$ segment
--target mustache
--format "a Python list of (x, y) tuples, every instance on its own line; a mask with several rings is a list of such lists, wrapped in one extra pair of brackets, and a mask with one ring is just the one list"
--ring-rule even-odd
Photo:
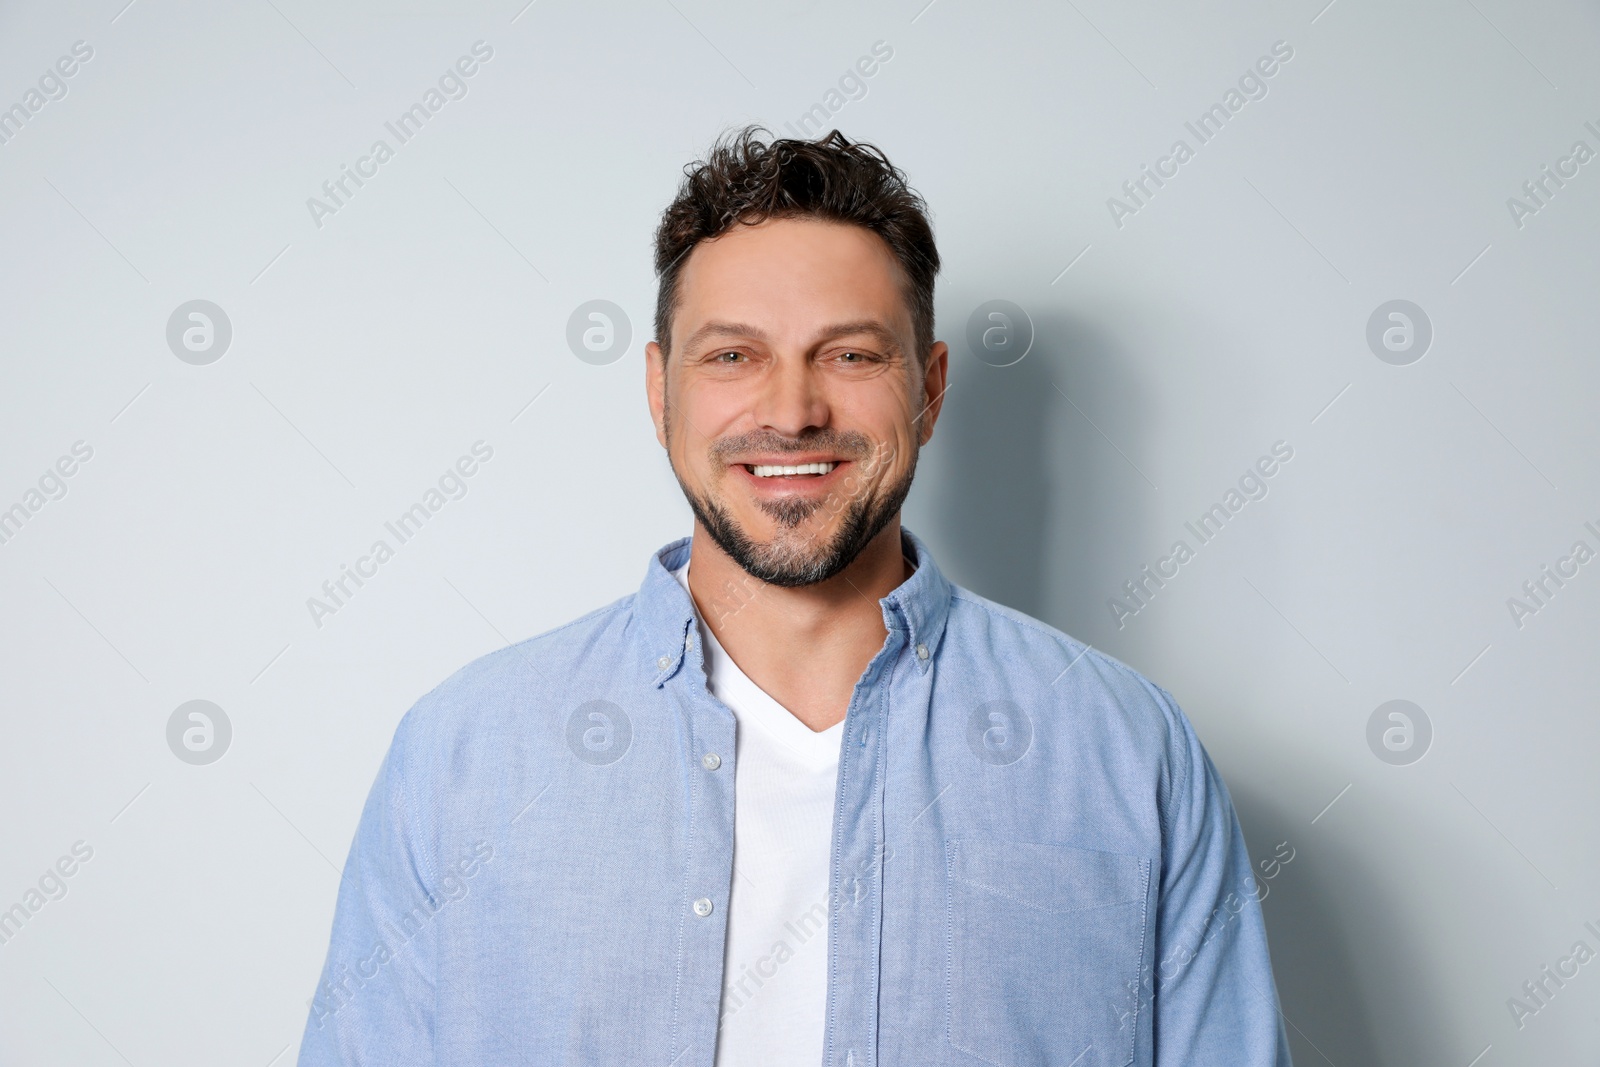
[(796, 453), (808, 451), (826, 451), (851, 460), (863, 460), (875, 452), (874, 443), (861, 432), (820, 429), (794, 438), (770, 431), (753, 431), (720, 438), (710, 445), (710, 454), (713, 459), (725, 463), (742, 454), (757, 453)]

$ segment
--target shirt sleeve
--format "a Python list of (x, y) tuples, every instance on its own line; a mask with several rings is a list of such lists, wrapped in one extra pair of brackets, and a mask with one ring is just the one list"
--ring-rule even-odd
[(1228, 791), (1184, 714), (1164, 691), (1160, 695), (1170, 715), (1170, 787), (1163, 806), (1162, 870), (1157, 905), (1152, 1019), (1155, 1067), (1291, 1067), (1290, 1053), (1273, 977), (1260, 901), (1262, 895)]
[(434, 1021), (437, 924), (433, 918), (443, 904), (419, 819), (423, 810), (411, 799), (416, 777), (409, 772), (409, 715), (400, 727), (366, 801), (340, 883), (328, 955), (311, 1006), (299, 1053), (298, 1067), (352, 1067), (358, 1065), (409, 1067), (434, 1063)]

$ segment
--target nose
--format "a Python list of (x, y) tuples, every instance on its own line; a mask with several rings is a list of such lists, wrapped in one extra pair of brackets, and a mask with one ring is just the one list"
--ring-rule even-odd
[(809, 358), (797, 354), (794, 358), (782, 357), (776, 359), (761, 384), (752, 413), (757, 425), (788, 437), (800, 437), (809, 430), (825, 428), (831, 416), (825, 389), (818, 370)]

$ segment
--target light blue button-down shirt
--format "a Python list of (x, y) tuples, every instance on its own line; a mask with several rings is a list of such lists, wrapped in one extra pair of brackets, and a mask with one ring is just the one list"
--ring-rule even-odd
[[(917, 571), (880, 603), (888, 637), (853, 690), (844, 726), (834, 818), (826, 931), (829, 971), (824, 1063), (830, 1067), (1127, 1067), (1290, 1067), (1250, 859), (1225, 786), (1171, 695), (1116, 661), (1039, 622), (948, 583), (919, 539), (905, 535)], [(427, 695), (404, 717), (366, 804), (341, 884), (329, 955), (304, 1034), (300, 1065), (712, 1065), (724, 995), (724, 948), (734, 842), (735, 715), (708, 693), (692, 601), (670, 572), (687, 559), (687, 538), (655, 555), (639, 592), (556, 630), (479, 659)]]

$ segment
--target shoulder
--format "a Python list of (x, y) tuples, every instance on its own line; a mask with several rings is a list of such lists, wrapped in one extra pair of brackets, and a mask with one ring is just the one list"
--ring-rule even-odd
[(1042, 621), (954, 585), (946, 629), (944, 654), (993, 677), (993, 684), (1013, 692), (1028, 706), (1082, 728), (1110, 735), (1147, 755), (1166, 757), (1181, 765), (1188, 763), (1192, 727), (1171, 693), (1122, 661)]
[[(1046, 672), (1050, 663), (1062, 661), (1059, 670), (1090, 675), (1100, 684), (1134, 701), (1175, 708), (1171, 694), (1122, 661), (1044, 622), (955, 585), (952, 590), (948, 635), (955, 638), (960, 645), (985, 647), (990, 651), (1018, 659), (1017, 665)], [(1066, 675), (1055, 675), (1050, 681), (1060, 681)]]
[(626, 649), (634, 643), (634, 593), (568, 623), (484, 655), (463, 666), (418, 700), (403, 717), (395, 733), (394, 748), (435, 757), (469, 744), (481, 749), (537, 729), (576, 692), (628, 671)]

